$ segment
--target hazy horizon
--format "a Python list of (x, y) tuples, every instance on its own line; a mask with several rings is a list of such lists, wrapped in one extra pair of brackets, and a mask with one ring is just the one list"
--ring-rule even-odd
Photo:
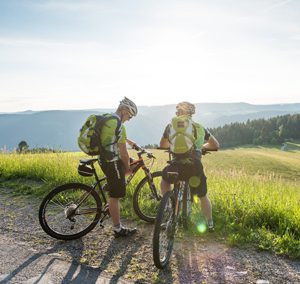
[(300, 2), (291, 0), (251, 0), (246, 1), (228, 0), (204, 1), (188, 0), (183, 2), (178, 0), (153, 2), (135, 0), (107, 2), (92, 0), (55, 0), (49, 1), (12, 0), (0, 2), (0, 112), (16, 112), (28, 110), (115, 108), (122, 97), (127, 96), (141, 106), (151, 106), (173, 104), (185, 100), (195, 103), (222, 103), (243, 102), (260, 105), (295, 103), (300, 101)]
[[(17, 111), (9, 111), (11, 112), (0, 111), (0, 114), (9, 114), (27, 112), (32, 112), (53, 111), (86, 111), (90, 110), (103, 109), (112, 110), (116, 109), (116, 105), (111, 107), (103, 107), (85, 108), (63, 109), (65, 108), (58, 109), (60, 108), (54, 109), (28, 109)], [(243, 102), (206, 102), (200, 103), (202, 102), (197, 103), (197, 102), (193, 104), (199, 105), (197, 104), (245, 104), (255, 106), (270, 106), (279, 105), (277, 106), (283, 105), (287, 105), (300, 104), (300, 100), (299, 102), (285, 103), (264, 104), (255, 104)], [(162, 107), (166, 106), (175, 105), (173, 102), (173, 104), (169, 103), (171, 104), (155, 105), (139, 105), (136, 107), (141, 108)]]

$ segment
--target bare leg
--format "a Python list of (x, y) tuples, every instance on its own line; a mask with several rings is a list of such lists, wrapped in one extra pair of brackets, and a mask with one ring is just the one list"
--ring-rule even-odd
[(113, 224), (115, 225), (119, 225), (120, 223), (120, 213), (119, 198), (114, 198), (110, 197), (109, 200), (109, 210), (112, 220)]
[(212, 221), (212, 206), (210, 200), (206, 194), (205, 196), (200, 198), (202, 211), (205, 217), (208, 222)]
[(161, 192), (163, 196), (166, 192), (171, 191), (171, 184), (166, 181), (162, 179), (161, 182)]

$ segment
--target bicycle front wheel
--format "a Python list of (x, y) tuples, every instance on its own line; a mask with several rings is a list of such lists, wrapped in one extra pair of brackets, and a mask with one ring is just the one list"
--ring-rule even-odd
[(164, 268), (168, 263), (172, 253), (174, 238), (177, 226), (177, 216), (175, 216), (175, 201), (174, 191), (169, 192), (165, 193), (160, 203), (156, 219), (155, 224), (153, 235), (153, 258), (155, 266), (160, 269)]
[(140, 181), (135, 190), (133, 196), (133, 207), (135, 212), (139, 217), (141, 219), (147, 222), (153, 223), (155, 220), (160, 200), (161, 200), (160, 189), (160, 184), (162, 177), (162, 171), (151, 173), (152, 180), (147, 176)]
[(101, 215), (101, 201), (99, 195), (90, 186), (79, 183), (71, 183), (69, 184), (65, 184), (58, 187), (53, 190), (45, 197), (40, 206), (39, 213), (39, 222), (44, 231), (49, 235), (57, 239), (70, 240), (79, 238), (86, 234), (94, 228), (99, 220)]

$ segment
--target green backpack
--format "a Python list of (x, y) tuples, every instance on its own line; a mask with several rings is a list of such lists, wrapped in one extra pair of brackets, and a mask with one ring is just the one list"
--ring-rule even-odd
[(170, 126), (170, 136), (169, 134), (170, 149), (172, 153), (179, 156), (182, 155), (188, 154), (194, 149), (194, 145), (197, 137), (197, 132), (194, 124), (190, 116), (184, 115), (180, 116), (178, 116), (173, 118), (171, 123)]
[(117, 119), (117, 125), (116, 129), (115, 134), (117, 138), (115, 142), (108, 145), (113, 144), (117, 142), (120, 131), (121, 126), (121, 122), (119, 118), (113, 115), (107, 114), (102, 115), (90, 115), (85, 122), (80, 130), (80, 133), (78, 139), (78, 145), (81, 150), (88, 155), (94, 156), (95, 155), (99, 155), (107, 159), (111, 159), (114, 157), (111, 157), (112, 153), (106, 150), (101, 143), (100, 137), (102, 128), (107, 121), (113, 119)]

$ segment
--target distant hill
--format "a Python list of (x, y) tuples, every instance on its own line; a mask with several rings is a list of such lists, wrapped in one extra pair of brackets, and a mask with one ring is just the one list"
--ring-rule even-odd
[[(0, 114), (0, 148), (5, 148), (11, 150), (15, 148), (21, 140), (25, 140), (31, 148), (38, 147), (45, 147), (58, 148), (64, 150), (77, 151), (77, 137), (81, 126), (87, 117), (92, 113), (96, 114), (114, 111), (111, 109), (95, 109), (93, 110), (76, 110), (28, 111), (16, 113), (5, 113)], [(196, 105), (197, 110), (194, 119), (200, 122), (206, 127), (215, 127), (234, 122), (243, 122), (249, 119), (268, 118), (279, 115), (300, 113), (300, 103), (294, 104), (266, 105), (253, 105), (245, 103), (230, 103), (224, 104), (218, 103), (202, 103)], [(175, 114), (175, 105), (165, 105), (148, 107), (144, 106), (139, 107), (139, 115), (127, 124), (127, 135), (138, 143), (142, 145), (158, 143), (165, 126)]]

